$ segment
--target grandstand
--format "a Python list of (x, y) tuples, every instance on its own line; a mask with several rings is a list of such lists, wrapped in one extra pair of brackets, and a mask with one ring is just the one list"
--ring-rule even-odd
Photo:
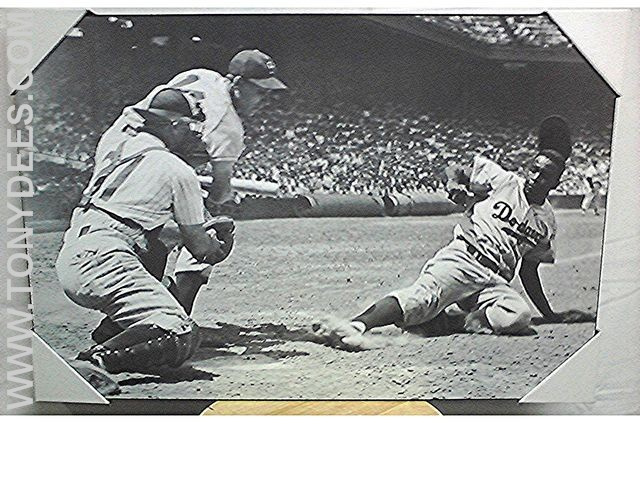
[[(278, 64), (279, 75), (292, 88), (284, 97), (274, 98), (263, 112), (246, 123), (247, 148), (237, 164), (236, 177), (279, 182), (286, 195), (310, 192), (377, 194), (418, 190), (435, 191), (441, 188), (441, 171), (449, 161), (470, 161), (477, 153), (491, 157), (510, 169), (519, 170), (535, 149), (535, 127), (544, 116), (556, 112), (570, 119), (575, 135), (574, 153), (559, 192), (580, 193), (583, 187), (580, 172), (592, 157), (600, 159), (603, 181), (607, 177), (615, 96), (548, 16), (300, 15), (131, 16), (126, 18), (86, 15), (37, 70), (30, 93), (34, 96), (34, 141), (39, 154), (33, 180), (41, 192), (80, 190), (89, 175), (92, 156), (99, 137), (125, 106), (137, 101), (157, 84), (188, 68), (203, 67), (224, 71), (229, 58), (241, 48), (259, 48), (271, 54)], [(46, 165), (55, 157), (55, 168)]]
[(516, 45), (531, 48), (572, 48), (572, 44), (567, 37), (563, 35), (558, 26), (546, 15), (530, 16), (473, 16), (469, 15), (455, 16), (434, 16), (418, 15), (415, 17), (434, 26), (466, 36), (476, 42), (495, 46)]

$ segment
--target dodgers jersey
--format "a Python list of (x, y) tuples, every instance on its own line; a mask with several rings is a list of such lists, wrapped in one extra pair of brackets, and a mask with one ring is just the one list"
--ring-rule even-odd
[(468, 215), (468, 222), (456, 226), (455, 235), (462, 236), (498, 265), (503, 276), (509, 281), (513, 278), (519, 261), (524, 258), (533, 261), (548, 263), (553, 263), (555, 258), (552, 242), (556, 234), (556, 221), (550, 204), (547, 200), (543, 205), (529, 204), (524, 192), (524, 179), (512, 172), (508, 172), (495, 163), (485, 158), (477, 157), (474, 161), (473, 169), (470, 179), (471, 183), (479, 186), (490, 187), (489, 197), (474, 204)]
[(244, 148), (244, 130), (240, 119), (233, 106), (229, 90), (230, 86), (230, 81), (217, 72), (205, 69), (193, 69), (178, 74), (166, 84), (157, 86), (142, 100), (135, 105), (125, 107), (121, 115), (109, 129), (102, 136), (100, 142), (103, 148), (115, 148), (129, 134), (127, 126), (134, 128), (142, 126), (143, 120), (132, 108), (147, 109), (151, 101), (159, 91), (168, 88), (180, 90), (188, 100), (193, 111), (201, 113), (203, 118), (202, 125), (203, 139), (211, 162), (221, 161), (234, 162), (238, 159)]
[[(90, 197), (90, 203), (119, 217), (134, 221), (146, 231), (150, 231), (162, 226), (171, 219), (180, 225), (204, 224), (204, 208), (199, 181), (194, 169), (177, 156), (165, 149), (162, 141), (147, 133), (138, 133), (134, 136), (129, 136), (114, 150), (108, 145), (99, 143), (96, 153), (96, 163), (92, 177), (85, 191)], [(145, 149), (153, 148), (139, 158), (123, 162), (105, 177), (96, 190), (97, 182), (113, 163), (134, 156)]]

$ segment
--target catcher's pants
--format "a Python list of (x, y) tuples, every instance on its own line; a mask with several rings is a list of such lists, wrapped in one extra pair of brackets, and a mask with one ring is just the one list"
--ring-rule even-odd
[(109, 316), (111, 320), (124, 329), (139, 324), (151, 324), (178, 334), (182, 333), (191, 326), (188, 316), (182, 307), (162, 283), (151, 275), (143, 265), (137, 253), (139, 249), (138, 239), (117, 221), (104, 214), (89, 211), (79, 217), (74, 214), (72, 226), (65, 235), (64, 243), (56, 263), (56, 271), (65, 293), (72, 301), (83, 307), (98, 310)]
[(479, 264), (472, 255), (468, 252), (464, 241), (456, 239), (436, 253), (434, 257), (425, 264), (418, 278), (411, 286), (394, 291), (389, 295), (397, 299), (404, 313), (404, 326), (412, 326), (427, 322), (451, 305), (456, 303), (464, 310), (470, 312), (484, 309), (490, 327), (497, 333), (515, 333), (529, 326), (532, 315), (527, 302), (509, 285), (507, 281), (487, 268)]

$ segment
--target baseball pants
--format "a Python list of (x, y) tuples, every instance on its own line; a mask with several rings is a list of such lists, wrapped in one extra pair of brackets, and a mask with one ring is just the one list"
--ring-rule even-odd
[(484, 311), (490, 327), (495, 333), (517, 333), (530, 325), (532, 314), (528, 305), (521, 295), (512, 288), (506, 280), (480, 264), (468, 252), (464, 241), (456, 239), (436, 253), (424, 266), (417, 280), (410, 286), (394, 291), (388, 295), (397, 299), (404, 313), (403, 326), (408, 327), (428, 322), (450, 305), (455, 304), (467, 312)]
[(180, 334), (191, 328), (191, 322), (183, 308), (163, 284), (145, 268), (136, 252), (136, 243), (123, 230), (119, 222), (108, 217), (92, 214), (91, 223), (80, 223), (73, 227), (66, 233), (64, 243), (56, 263), (56, 271), (65, 293), (73, 302), (83, 307), (100, 311), (106, 315), (116, 324), (124, 329), (136, 325), (155, 325), (165, 330)]

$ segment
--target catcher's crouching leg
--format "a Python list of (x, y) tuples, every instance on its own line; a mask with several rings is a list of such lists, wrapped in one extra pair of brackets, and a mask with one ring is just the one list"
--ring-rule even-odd
[(167, 287), (173, 296), (176, 298), (187, 314), (191, 314), (197, 296), (201, 288), (207, 283), (212, 270), (211, 266), (207, 266), (200, 271), (190, 271), (176, 272), (173, 278), (167, 278), (166, 283)]
[[(147, 252), (140, 254), (140, 260), (146, 270), (158, 281), (162, 281), (170, 252), (166, 245), (158, 239), (153, 239), (149, 241), (149, 248)], [(92, 331), (91, 336), (95, 343), (101, 344), (112, 338), (123, 331), (123, 327), (112, 320), (109, 316), (105, 316), (97, 327)]]
[(124, 372), (151, 373), (158, 373), (169, 368), (178, 368), (193, 356), (199, 345), (200, 341), (199, 328), (191, 319), (185, 319), (179, 328), (168, 330), (152, 323), (138, 323), (124, 330), (101, 345), (97, 345), (77, 356), (79, 360), (87, 360), (113, 374)]

